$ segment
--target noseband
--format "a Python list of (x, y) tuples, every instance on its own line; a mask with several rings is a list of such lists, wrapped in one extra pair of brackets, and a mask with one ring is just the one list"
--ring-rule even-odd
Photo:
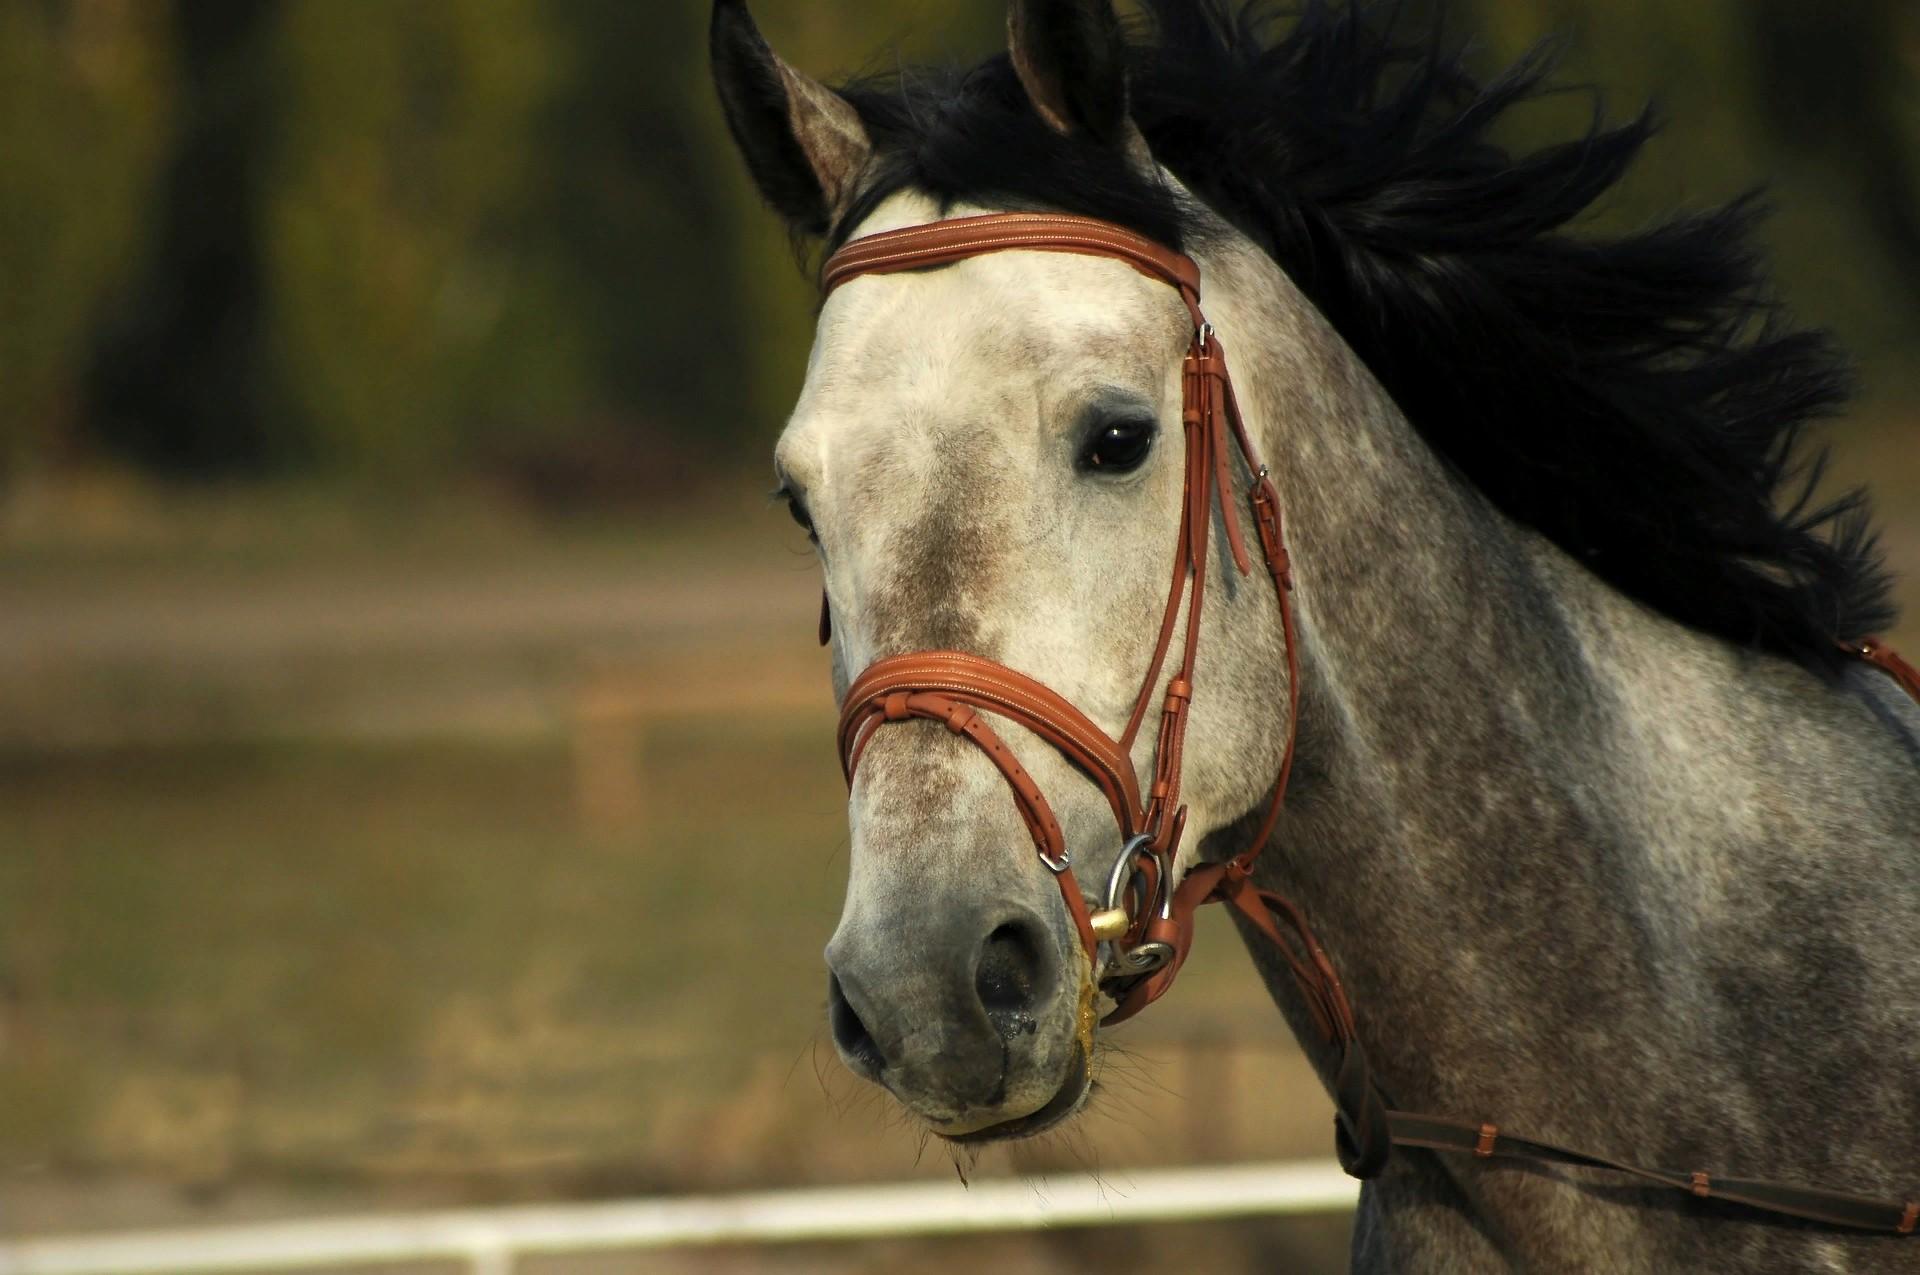
[[(1292, 584), (1276, 490), (1237, 409), (1223, 347), (1200, 307), (1200, 271), (1191, 259), (1115, 225), (1069, 215), (1018, 213), (959, 218), (854, 240), (827, 261), (823, 279), (827, 293), (858, 276), (928, 268), (999, 250), (1049, 251), (1111, 258), (1177, 290), (1191, 317), (1194, 331), (1183, 365), (1184, 492), (1171, 579), (1153, 653), (1125, 727), (1116, 740), (1056, 692), (1031, 677), (974, 654), (948, 650), (910, 652), (879, 659), (855, 679), (844, 700), (837, 733), (844, 774), (850, 784), (864, 750), (881, 726), (914, 719), (935, 720), (980, 748), (1005, 778), (1041, 861), (1056, 879), (1095, 976), (1118, 1003), (1106, 1021), (1127, 1019), (1167, 990), (1191, 946), (1193, 911), (1227, 873), (1244, 882), (1282, 807), (1294, 752), (1299, 682), (1290, 594)], [(1233, 488), (1231, 449), (1236, 446), (1251, 480), (1247, 502), (1277, 601), (1289, 673), (1286, 747), (1259, 831), (1242, 855), (1173, 889), (1174, 863), (1186, 819), (1180, 796), (1184, 736), (1195, 688), (1213, 508), (1219, 507), (1234, 563), (1243, 576), (1252, 571)], [(1099, 787), (1117, 824), (1121, 847), (1099, 910), (1091, 911), (1076, 877), (1062, 830), (1043, 792), (982, 713), (1013, 719), (1058, 751)], [(1160, 682), (1183, 603), (1188, 617), (1181, 648), (1163, 690), (1150, 780), (1143, 794), (1130, 756)]]
[[(1200, 270), (1192, 260), (1111, 223), (1065, 214), (1013, 213), (960, 218), (863, 237), (845, 246), (827, 261), (822, 279), (827, 293), (858, 276), (924, 269), (1002, 250), (1044, 251), (1112, 258), (1178, 291), (1194, 326), (1183, 368), (1184, 493), (1171, 582), (1154, 650), (1129, 719), (1115, 740), (1063, 697), (1027, 675), (971, 653), (937, 649), (887, 656), (864, 669), (846, 692), (837, 732), (843, 772), (850, 786), (861, 756), (879, 728), (914, 719), (937, 721), (981, 749), (1006, 780), (1041, 861), (1055, 877), (1099, 985), (1117, 1001), (1107, 1024), (1130, 1017), (1167, 991), (1191, 947), (1195, 909), (1206, 901), (1231, 903), (1281, 954), (1299, 984), (1320, 1035), (1339, 1052), (1333, 1085), (1338, 1153), (1346, 1171), (1363, 1178), (1379, 1174), (1395, 1145), (1620, 1173), (1638, 1181), (1838, 1227), (1912, 1236), (1920, 1222), (1920, 1201), (1893, 1201), (1810, 1187), (1641, 1166), (1503, 1132), (1497, 1125), (1389, 1109), (1369, 1070), (1346, 995), (1329, 959), (1298, 909), (1284, 897), (1251, 887), (1249, 877), (1283, 804), (1297, 741), (1300, 675), (1291, 593), (1293, 584), (1276, 491), (1241, 418), (1221, 343), (1200, 308)], [(1276, 598), (1288, 672), (1285, 749), (1258, 831), (1244, 850), (1224, 862), (1197, 865), (1173, 888), (1175, 859), (1186, 816), (1179, 801), (1184, 736), (1195, 686), (1212, 513), (1217, 503), (1235, 564), (1244, 577), (1251, 569), (1234, 493), (1230, 448), (1236, 445), (1251, 481), (1246, 499)], [(1076, 879), (1061, 827), (1043, 793), (983, 714), (1012, 719), (1062, 754), (1102, 791), (1123, 843), (1098, 911), (1091, 910)], [(1165, 683), (1150, 781), (1142, 794), (1130, 756), (1166, 663), (1183, 601), (1188, 616), (1178, 660)], [(1876, 641), (1842, 642), (1848, 652), (1880, 666), (1920, 700), (1920, 674)], [(823, 599), (821, 642), (830, 637), (830, 619)]]

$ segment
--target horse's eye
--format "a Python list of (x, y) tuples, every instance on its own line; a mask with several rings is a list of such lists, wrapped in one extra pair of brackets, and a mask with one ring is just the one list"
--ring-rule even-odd
[(790, 515), (796, 524), (804, 530), (809, 539), (817, 543), (817, 534), (811, 518), (803, 502), (797, 494), (791, 490), (783, 487), (774, 494), (784, 501)]
[(1155, 423), (1149, 418), (1128, 418), (1109, 419), (1102, 423), (1083, 449), (1079, 464), (1085, 469), (1111, 473), (1123, 473), (1139, 468), (1151, 449), (1156, 429)]

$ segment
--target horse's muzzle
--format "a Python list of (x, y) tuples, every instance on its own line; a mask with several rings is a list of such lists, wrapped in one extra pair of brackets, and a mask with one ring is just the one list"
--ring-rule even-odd
[(1091, 1003), (1083, 969), (1067, 970), (1053, 935), (1036, 915), (1002, 907), (987, 914), (930, 921), (906, 938), (899, 926), (845, 921), (829, 946), (829, 1019), (836, 1046), (851, 1071), (890, 1090), (901, 1102), (946, 1136), (1016, 1136), (1015, 1126), (1059, 1106), (1055, 1119), (1070, 1113), (1084, 1095)]

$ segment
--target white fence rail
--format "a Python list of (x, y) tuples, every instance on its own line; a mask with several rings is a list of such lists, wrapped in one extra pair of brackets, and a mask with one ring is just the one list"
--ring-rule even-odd
[(509, 1275), (518, 1256), (707, 1245), (845, 1240), (1340, 1211), (1353, 1207), (1359, 1185), (1328, 1161), (1262, 1163), (1135, 1172), (1100, 1182), (1087, 1177), (979, 1181), (972, 1184), (905, 1184), (386, 1215), (0, 1242), (0, 1275), (162, 1275), (173, 1272), (237, 1272), (452, 1260), (468, 1262), (472, 1275)]

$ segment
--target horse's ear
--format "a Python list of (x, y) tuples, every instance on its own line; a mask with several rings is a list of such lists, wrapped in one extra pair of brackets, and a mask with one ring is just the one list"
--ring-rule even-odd
[(714, 80), (730, 130), (763, 197), (795, 230), (821, 236), (850, 201), (860, 175), (872, 154), (871, 142), (856, 110), (845, 98), (788, 65), (773, 52), (760, 33), (743, 0), (714, 0), (710, 33), (710, 53)]
[(1129, 145), (1134, 132), (1128, 115), (1125, 37), (1111, 0), (1010, 0), (1008, 15), (1009, 52), (1012, 65), (1038, 113), (1054, 130), (1067, 135), (1085, 135), (1105, 145)]

